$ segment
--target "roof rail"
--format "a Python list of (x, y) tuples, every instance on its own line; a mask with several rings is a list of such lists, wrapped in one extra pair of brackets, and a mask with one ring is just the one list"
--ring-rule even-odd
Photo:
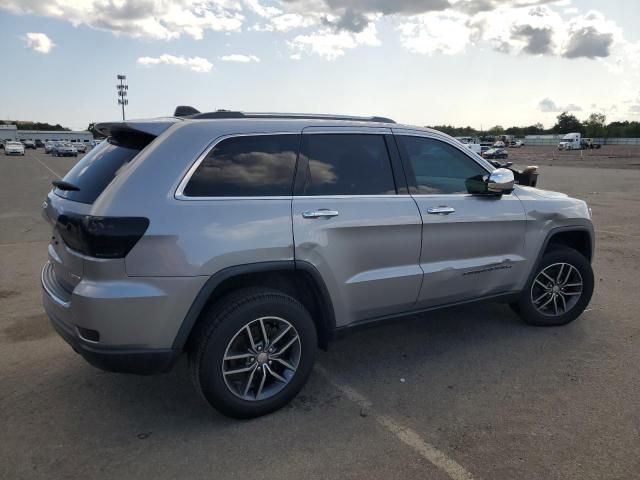
[[(389, 118), (377, 116), (366, 117), (343, 115), (319, 114), (289, 113), (277, 113), (247, 112), (224, 110), (218, 110), (213, 112), (199, 113), (180, 115), (190, 119), (284, 119), (306, 119), (329, 120), (361, 121), (366, 122), (391, 123), (397, 123)], [(194, 107), (179, 107), (181, 113)], [(178, 113), (178, 108), (175, 112)]]

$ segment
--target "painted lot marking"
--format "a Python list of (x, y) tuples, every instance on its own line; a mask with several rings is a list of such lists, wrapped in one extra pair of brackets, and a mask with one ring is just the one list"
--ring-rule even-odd
[(35, 155), (31, 155), (31, 153), (29, 153), (29, 158), (33, 158), (55, 176), (60, 179), (63, 177), (57, 173), (49, 167), (38, 158)]
[[(473, 480), (474, 477), (465, 468), (449, 457), (443, 452), (421, 438), (419, 434), (412, 430), (399, 424), (389, 416), (383, 415), (378, 415), (372, 412), (370, 416), (374, 418), (377, 423), (384, 427), (390, 432), (399, 440), (411, 448), (421, 456), (445, 473), (453, 480)], [(350, 400), (362, 408), (371, 409), (373, 404), (368, 399), (351, 387), (339, 381), (323, 367), (317, 363), (313, 369), (333, 386), (345, 395)]]

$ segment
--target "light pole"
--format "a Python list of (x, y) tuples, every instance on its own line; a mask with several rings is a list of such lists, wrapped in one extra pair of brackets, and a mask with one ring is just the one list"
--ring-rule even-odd
[(118, 98), (118, 103), (122, 108), (122, 116), (123, 122), (125, 119), (125, 105), (128, 105), (127, 93), (128, 89), (128, 85), (124, 84), (124, 80), (126, 80), (126, 75), (117, 74), (117, 79), (121, 82), (116, 85)]

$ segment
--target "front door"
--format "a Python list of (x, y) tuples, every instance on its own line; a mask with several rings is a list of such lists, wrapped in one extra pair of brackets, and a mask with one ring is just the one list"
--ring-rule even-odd
[(525, 212), (523, 206), (515, 194), (496, 196), (469, 194), (469, 188), (489, 172), (489, 167), (472, 153), (442, 137), (394, 130), (407, 173), (410, 190), (419, 207), (423, 221), (422, 246), (420, 264), (425, 273), (417, 307), (422, 308), (485, 297), (510, 291), (524, 273), (526, 263), (524, 256)]
[(422, 271), (419, 265), (421, 234), (421, 217), (415, 202), (408, 194), (396, 147), (389, 129), (375, 128), (345, 129), (338, 127), (319, 129), (315, 127), (304, 129), (292, 210), (296, 260), (311, 263), (320, 273), (333, 300), (337, 326), (410, 310), (416, 302), (422, 279)]

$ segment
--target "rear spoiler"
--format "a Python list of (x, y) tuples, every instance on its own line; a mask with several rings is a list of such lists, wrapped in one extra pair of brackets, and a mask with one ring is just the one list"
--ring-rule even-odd
[(95, 124), (95, 130), (101, 135), (108, 137), (115, 136), (115, 134), (138, 134), (149, 135), (155, 137), (162, 133), (174, 124), (181, 121), (180, 119), (171, 117), (160, 118), (149, 120), (133, 120), (117, 122), (105, 122)]

